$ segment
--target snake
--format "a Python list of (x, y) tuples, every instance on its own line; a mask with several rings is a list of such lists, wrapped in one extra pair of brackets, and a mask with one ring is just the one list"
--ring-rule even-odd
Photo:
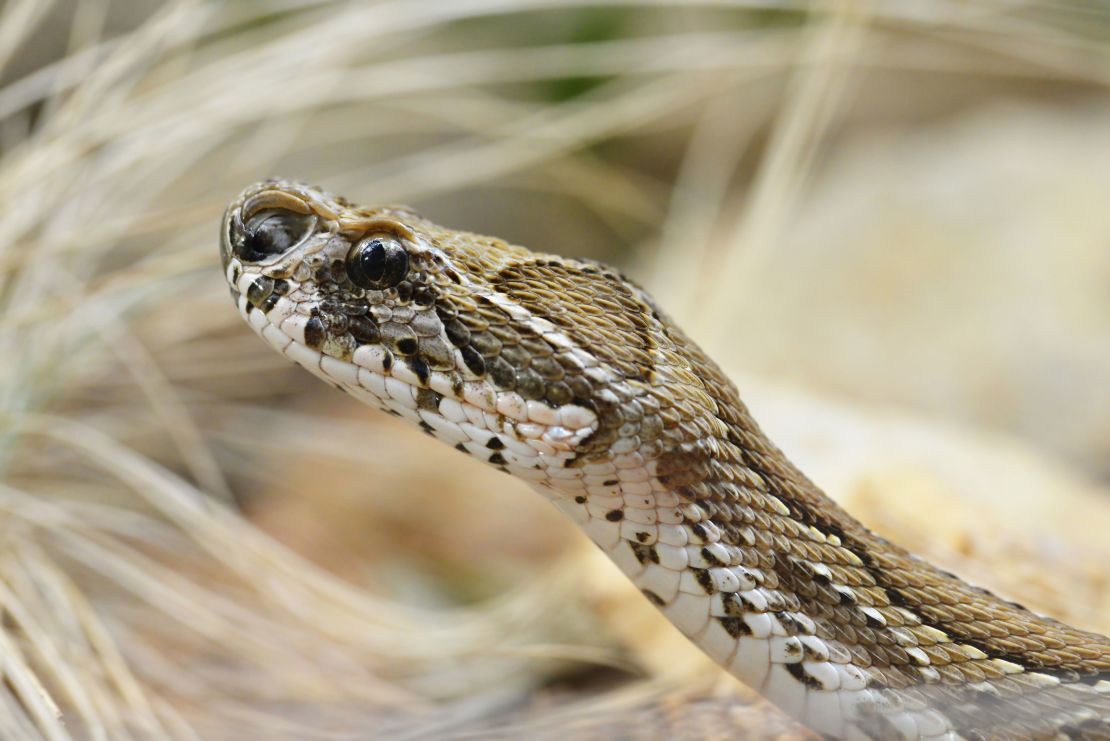
[[(932, 565), (866, 528), (819, 489), (764, 435), (727, 376), (637, 284), (605, 264), (534, 252), (497, 238), (441, 227), (406, 206), (364, 206), (295, 180), (271, 179), (248, 186), (229, 204), (221, 224), (220, 256), (232, 298), (248, 325), (280, 354), (354, 398), (418, 426), (429, 435), (530, 485), (583, 530), (675, 627), (711, 659), (793, 718), (829, 739), (1110, 739), (1110, 639), (1037, 614)], [(942, 511), (925, 511), (924, 522), (945, 517)]]

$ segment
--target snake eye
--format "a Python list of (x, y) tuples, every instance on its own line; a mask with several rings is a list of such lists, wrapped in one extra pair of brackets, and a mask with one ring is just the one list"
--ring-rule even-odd
[(353, 283), (363, 288), (381, 290), (396, 286), (404, 279), (408, 271), (409, 263), (408, 253), (397, 239), (387, 236), (375, 236), (361, 241), (352, 248), (347, 259), (347, 274)]
[(315, 217), (281, 208), (262, 209), (252, 216), (243, 224), (236, 215), (232, 223), (231, 238), (233, 252), (246, 262), (257, 262), (271, 256), (283, 253), (300, 243), (308, 236), (315, 225)]

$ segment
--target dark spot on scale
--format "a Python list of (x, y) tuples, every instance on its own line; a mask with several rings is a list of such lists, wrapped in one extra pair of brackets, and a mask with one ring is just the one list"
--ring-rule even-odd
[(603, 482), (603, 486), (615, 486), (619, 484), (619, 480), (615, 479), (610, 479)]
[(646, 532), (636, 532), (635, 537), (642, 543), (646, 542), (650, 538), (650, 534)]
[(845, 591), (838, 591), (840, 605), (849, 606), (856, 604), (857, 600), (853, 593)]
[(466, 448), (462, 443), (458, 443), (453, 447), (457, 450), (463, 453), (469, 454), (469, 452)]
[(461, 378), (457, 376), (452, 378), (451, 387), (452, 391), (457, 398), (462, 398), (464, 394), (464, 384)]
[(789, 663), (785, 665), (787, 670), (798, 680), (805, 684), (808, 688), (818, 690), (825, 688), (820, 681), (805, 671), (804, 666), (800, 663)]
[(634, 543), (629, 543), (630, 547), (640, 564), (644, 564), (649, 561), (658, 564), (660, 560), (658, 553), (653, 546)]
[(275, 279), (273, 283), (273, 293), (279, 296), (284, 296), (288, 294), (290, 287), (290, 285), (286, 279)]
[(715, 594), (717, 590), (709, 572), (707, 569), (694, 569), (695, 578), (706, 593), (710, 595)]
[(418, 344), (415, 338), (410, 337), (406, 337), (396, 341), (396, 348), (401, 354), (406, 356), (413, 355), (417, 352)]
[(353, 316), (348, 318), (348, 330), (353, 337), (361, 344), (371, 344), (380, 342), (380, 335), (378, 327), (368, 318), (361, 316)]
[(490, 374), (494, 381), (499, 387), (510, 390), (515, 389), (516, 379), (516, 374), (511, 365), (502, 358), (498, 357), (492, 359), (487, 365)]
[(429, 381), (430, 373), (429, 367), (423, 358), (417, 357), (409, 360), (409, 364), (411, 369), (418, 378), (421, 384), (427, 385)]
[(477, 376), (484, 376), (486, 372), (486, 367), (485, 362), (481, 355), (471, 346), (467, 345), (460, 350), (464, 362), (469, 370)]
[(541, 378), (535, 371), (529, 370), (517, 371), (515, 375), (515, 388), (525, 399), (532, 400), (539, 400), (543, 398), (546, 392), (546, 388)]
[(386, 412), (391, 415), (397, 417), (401, 417), (402, 415), (398, 411), (391, 409), (387, 409)]
[(444, 331), (449, 341), (456, 347), (463, 347), (469, 344), (470, 338), (470, 334), (469, 330), (463, 322), (456, 318), (452, 318), (444, 322)]
[(662, 598), (658, 596), (655, 592), (647, 589), (643, 589), (642, 592), (648, 600), (658, 607), (661, 607), (666, 604)]
[(429, 434), (434, 436), (435, 432), (434, 428), (424, 420), (421, 420), (419, 423), (420, 428), (425, 432)]
[(864, 613), (865, 620), (868, 627), (877, 629), (885, 627), (884, 623), (874, 617), (869, 613)]
[(273, 293), (263, 301), (260, 308), (267, 313), (273, 309), (281, 298), (281, 296), (275, 293)]
[(396, 289), (398, 300), (402, 303), (407, 303), (411, 300), (413, 289), (412, 283), (406, 281), (398, 285)]
[(457, 272), (451, 269), (449, 269), (444, 272), (448, 278), (457, 284), (461, 284), (461, 278)]
[(427, 388), (418, 388), (416, 392), (415, 398), (418, 408), (434, 412), (438, 411), (439, 404), (443, 397), (439, 393)]
[(803, 668), (800, 663), (792, 663), (788, 664), (785, 664), (785, 667), (792, 676), (799, 681), (808, 684), (807, 680), (807, 676)]
[(701, 554), (705, 561), (713, 565), (719, 566), (723, 564), (710, 549), (706, 547), (701, 549)]
[(391, 352), (385, 350), (382, 360), (383, 370), (387, 372), (391, 371), (394, 363), (394, 357)]
[(272, 294), (273, 286), (273, 280), (266, 276), (258, 276), (248, 287), (246, 294), (249, 302), (256, 306), (260, 306), (263, 301)]
[(785, 611), (777, 611), (774, 614), (788, 635), (794, 635), (803, 632), (801, 627), (793, 615)]
[(486, 444), (486, 447), (491, 450), (502, 450), (505, 446), (502, 440), (499, 437), (495, 436), (490, 438)]
[(488, 459), (489, 463), (496, 465), (502, 465), (506, 463), (505, 459), (500, 452), (493, 452)]
[(585, 496), (579, 495), (574, 498), (574, 501), (579, 504), (584, 504), (587, 502), (587, 498)]
[(750, 635), (751, 631), (746, 622), (740, 617), (720, 617), (718, 619), (721, 625), (732, 638), (739, 638), (743, 636)]
[(323, 323), (319, 316), (314, 313), (308, 320), (304, 328), (305, 345), (315, 349), (321, 348), (326, 338), (326, 331)]
[(622, 520), (624, 516), (623, 510), (612, 510), (605, 514), (606, 519), (611, 522), (618, 522)]
[(739, 601), (742, 611), (749, 611), (756, 612), (761, 611), (761, 606), (756, 604), (749, 596), (743, 593), (732, 593), (733, 598)]
[(722, 607), (726, 616), (733, 617), (742, 617), (745, 613), (745, 607), (740, 597), (735, 593), (726, 593), (721, 594)]

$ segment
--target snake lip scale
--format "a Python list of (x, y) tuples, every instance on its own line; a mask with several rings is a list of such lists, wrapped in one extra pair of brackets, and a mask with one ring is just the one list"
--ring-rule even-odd
[(221, 227), (220, 254), (233, 299), (246, 322), (278, 352), (357, 399), (416, 424), (430, 435), (529, 484), (578, 524), (662, 612), (707, 655), (786, 712), (827, 737), (846, 739), (1110, 739), (1110, 639), (1036, 615), (938, 569), (867, 530), (810, 482), (761, 431), (725, 375), (640, 288), (604, 264), (533, 253), (498, 239), (439, 227), (404, 206), (362, 207), (297, 181), (269, 180), (247, 187), (228, 207)]

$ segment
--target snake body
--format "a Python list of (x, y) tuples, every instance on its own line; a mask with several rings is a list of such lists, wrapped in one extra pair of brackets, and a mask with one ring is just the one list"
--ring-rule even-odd
[(725, 375), (636, 285), (604, 265), (531, 252), (501, 240), (439, 227), (405, 207), (362, 207), (299, 182), (272, 180), (250, 186), (230, 204), (222, 226), (221, 257), (233, 298), (246, 321), (274, 349), (353, 397), (419, 425), (426, 433), (529, 483), (582, 528), (664, 614), (707, 655), (786, 712), (828, 737), (854, 739), (1110, 738), (1110, 639), (1043, 618), (938, 569), (866, 529), (820, 491), (763, 434)]

